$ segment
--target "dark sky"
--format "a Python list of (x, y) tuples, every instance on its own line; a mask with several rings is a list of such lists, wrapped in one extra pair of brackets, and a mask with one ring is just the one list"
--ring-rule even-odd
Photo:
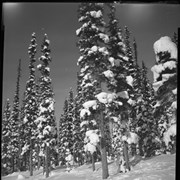
[[(15, 91), (17, 72), (17, 68), (18, 60), (21, 59), (22, 61), (21, 94), (21, 99), (25, 88), (25, 84), (28, 79), (29, 73), (28, 67), (29, 63), (28, 51), (27, 50), (30, 43), (32, 32), (36, 33), (38, 47), (37, 60), (40, 55), (40, 49), (44, 33), (48, 35), (50, 43), (52, 62), (50, 66), (51, 70), (51, 76), (55, 94), (56, 106), (56, 118), (59, 119), (65, 98), (67, 95), (71, 86), (76, 92), (76, 73), (78, 69), (77, 65), (77, 60), (79, 57), (79, 52), (76, 43), (78, 40), (75, 33), (77, 28), (81, 26), (78, 22), (77, 15), (78, 3), (3, 3), (3, 10), (5, 30), (4, 47), (3, 87), (3, 105), (5, 99), (9, 98), (12, 104)], [(153, 48), (153, 43), (161, 37), (166, 35), (172, 37), (173, 33), (177, 32), (177, 28), (180, 27), (180, 5), (160, 4), (122, 4), (117, 6), (117, 17), (119, 20), (120, 27), (123, 29), (126, 24), (132, 33), (132, 37), (136, 38), (138, 49), (138, 59), (140, 63), (143, 59), (148, 69), (148, 76), (151, 82), (152, 80), (152, 73), (149, 69), (154, 65), (155, 59)], [(40, 63), (38, 59), (36, 65)]]

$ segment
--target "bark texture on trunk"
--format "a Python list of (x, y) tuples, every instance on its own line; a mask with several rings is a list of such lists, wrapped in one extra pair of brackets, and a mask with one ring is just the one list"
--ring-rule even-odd
[(32, 140), (30, 138), (30, 153), (29, 160), (29, 164), (30, 168), (29, 166), (30, 173), (30, 176), (33, 176), (33, 168), (32, 155)]
[(104, 124), (104, 120), (103, 116), (102, 107), (100, 107), (100, 123), (101, 139), (100, 145), (101, 153), (102, 169), (102, 179), (107, 179), (109, 175), (108, 170), (107, 156), (106, 147), (105, 135)]
[(128, 145), (126, 141), (123, 142), (124, 148), (124, 156), (126, 164), (126, 170), (127, 168), (130, 172), (129, 158), (128, 153)]
[(94, 154), (95, 153), (91, 154), (92, 160), (92, 170), (95, 171), (95, 161)]
[(49, 176), (49, 148), (46, 144), (46, 155), (45, 164), (46, 178), (50, 177)]

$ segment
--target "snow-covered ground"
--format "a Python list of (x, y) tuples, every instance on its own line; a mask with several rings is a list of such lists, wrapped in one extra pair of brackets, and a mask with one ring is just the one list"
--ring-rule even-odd
[[(131, 162), (132, 167), (131, 171), (126, 173), (120, 174), (116, 174), (116, 166), (114, 162), (110, 163), (109, 164), (109, 171), (110, 177), (109, 175), (108, 180), (162, 180), (175, 180), (175, 162), (176, 156), (175, 154), (169, 155), (160, 155), (152, 158), (146, 159), (142, 159), (142, 157), (138, 156), (136, 156), (136, 158), (130, 160)], [(84, 165), (74, 169), (69, 172), (66, 172), (64, 168), (56, 168), (58, 169), (52, 171), (49, 178), (47, 178), (47, 180), (101, 180), (101, 173), (102, 175), (101, 167), (101, 163), (97, 161), (96, 166), (96, 171), (92, 172), (92, 169), (91, 164), (87, 165)], [(29, 173), (28, 171), (19, 173), (14, 173), (7, 176), (2, 177), (2, 180), (16, 180), (20, 179), (39, 180), (46, 179), (43, 175), (42, 174), (42, 170), (41, 170), (34, 172), (34, 176), (30, 178), (29, 177)]]

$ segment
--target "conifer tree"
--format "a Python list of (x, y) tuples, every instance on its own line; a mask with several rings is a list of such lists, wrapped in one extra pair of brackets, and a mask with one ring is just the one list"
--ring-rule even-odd
[(19, 139), (19, 133), (20, 117), (19, 96), (20, 86), (21, 68), (21, 60), (19, 60), (19, 62), (17, 72), (17, 78), (16, 87), (15, 96), (14, 96), (12, 112), (10, 120), (11, 131), (9, 144), (10, 150), (10, 152), (12, 156), (12, 162), (11, 160), (12, 168), (12, 172), (13, 172), (17, 169), (19, 169), (19, 159), (20, 151), (19, 144), (20, 146)]
[(59, 156), (60, 156), (59, 158), (61, 162), (62, 165), (65, 164), (65, 159), (66, 151), (68, 143), (67, 140), (68, 142), (67, 138), (69, 133), (68, 130), (67, 126), (68, 122), (67, 121), (68, 105), (68, 101), (66, 98), (64, 102), (63, 112), (60, 117), (59, 126)]
[(74, 160), (80, 165), (84, 164), (83, 163), (83, 155), (82, 157), (83, 151), (83, 140), (84, 140), (82, 132), (81, 134), (81, 130), (80, 123), (81, 123), (78, 109), (78, 103), (77, 96), (75, 96), (73, 100), (74, 101), (73, 110), (73, 124), (72, 128), (73, 130), (72, 129), (73, 135), (73, 152)]
[(82, 78), (79, 76), (80, 72), (78, 72), (77, 75), (77, 88), (76, 90), (77, 94), (74, 99), (74, 120), (73, 122), (74, 126), (73, 130), (74, 136), (74, 143), (75, 159), (78, 163), (82, 165), (84, 161), (83, 152), (84, 154), (84, 143), (83, 143), (85, 136), (85, 129), (81, 128), (81, 124), (82, 120), (80, 117), (80, 113), (79, 113), (81, 109), (85, 99), (83, 96), (83, 90), (82, 92), (81, 82)]
[(10, 122), (11, 110), (11, 106), (8, 98), (5, 103), (4, 110), (3, 109), (2, 125), (2, 129), (1, 150), (1, 169), (2, 175), (8, 175), (6, 174), (10, 173), (11, 167), (11, 154), (9, 150), (9, 145), (11, 130)]
[(26, 134), (24, 130), (25, 128), (25, 124), (23, 123), (25, 115), (25, 92), (24, 92), (21, 105), (20, 112), (20, 119), (21, 125), (19, 133), (20, 131), (20, 137), (21, 153), (20, 159), (21, 161), (21, 170), (27, 170), (28, 161), (29, 161), (28, 157), (28, 153), (27, 152), (23, 153), (22, 152), (22, 148), (24, 143), (26, 139)]
[[(34, 145), (36, 153), (36, 159), (35, 157), (37, 164), (37, 169), (39, 169), (42, 164), (42, 161), (44, 157), (44, 155), (41, 151), (41, 142), (39, 138), (38, 137), (38, 132), (37, 130), (35, 134), (36, 138), (34, 141)], [(36, 91), (35, 89), (36, 93), (36, 101), (37, 107), (38, 107), (40, 106), (41, 100), (40, 84), (40, 79), (38, 78), (36, 78), (36, 83), (35, 87)], [(38, 108), (37, 111), (36, 110), (38, 117), (39, 115), (40, 109)], [(36, 122), (35, 120), (36, 124), (38, 124), (37, 121)]]
[(69, 92), (68, 99), (68, 106), (67, 117), (66, 122), (67, 120), (67, 128), (68, 132), (67, 137), (67, 143), (68, 143), (67, 147), (70, 151), (72, 155), (73, 153), (73, 139), (72, 141), (73, 137), (73, 127), (74, 111), (73, 113), (74, 107), (74, 97), (72, 89), (72, 87)]
[(162, 142), (162, 148), (163, 150), (163, 145), (165, 141), (165, 149), (170, 150), (174, 149), (176, 147), (173, 145), (175, 141), (169, 138), (171, 137), (169, 136), (176, 137), (176, 126), (177, 92), (177, 47), (175, 43), (167, 36), (163, 37), (161, 37), (159, 40), (154, 43), (154, 50), (156, 57), (156, 63), (151, 69), (153, 73), (154, 77), (154, 80), (153, 87), (155, 91), (155, 96), (157, 100), (156, 104), (154, 106), (155, 110), (154, 111), (154, 116), (159, 119), (158, 120), (158, 125), (159, 137)]
[(36, 135), (37, 130), (35, 121), (37, 118), (37, 112), (38, 108), (37, 103), (36, 91), (35, 72), (34, 64), (36, 61), (35, 55), (37, 50), (36, 49), (37, 46), (36, 41), (36, 37), (35, 33), (32, 33), (32, 37), (31, 42), (29, 46), (28, 51), (30, 61), (29, 68), (29, 79), (26, 84), (25, 97), (24, 116), (23, 122), (24, 126), (24, 133), (26, 134), (26, 138), (24, 142), (22, 154), (23, 154), (28, 151), (29, 157), (29, 166), (30, 176), (34, 175), (33, 174), (33, 157), (34, 145), (36, 137), (35, 135)]
[[(81, 55), (78, 61), (78, 64), (81, 70), (82, 81), (81, 85), (83, 89), (83, 92), (87, 92), (86, 96), (86, 100), (84, 104), (90, 101), (96, 102), (96, 95), (102, 92), (103, 72), (107, 70), (107, 65), (110, 64), (107, 58), (108, 52), (105, 46), (100, 44), (101, 41), (103, 43), (109, 40), (108, 36), (104, 33), (105, 25), (103, 18), (103, 10), (102, 3), (82, 3), (79, 8), (79, 12), (78, 14), (79, 18), (79, 22), (83, 23), (82, 27), (77, 30), (76, 33), (80, 38), (78, 44)], [(99, 102), (99, 110), (98, 119), (96, 116), (96, 122), (99, 118), (99, 122), (98, 122), (101, 134), (101, 140), (100, 144), (101, 148), (102, 174), (103, 180), (109, 176), (108, 171), (106, 152), (106, 146), (105, 137), (104, 124), (103, 105)]]
[(155, 139), (156, 133), (156, 125), (155, 121), (153, 117), (153, 110), (152, 105), (153, 101), (152, 92), (152, 88), (149, 81), (147, 77), (147, 68), (142, 60), (142, 68), (141, 87), (142, 99), (141, 104), (139, 107), (139, 114), (137, 114), (141, 117), (138, 120), (137, 126), (138, 128), (138, 133), (140, 140), (138, 141), (142, 141), (143, 150), (142, 154), (146, 156), (151, 156), (154, 150), (153, 147), (154, 146), (153, 139)]
[[(137, 54), (134, 55), (137, 57), (133, 58), (133, 52), (130, 41), (130, 36), (131, 34), (127, 26), (125, 26), (124, 31), (124, 38), (125, 48), (126, 46), (125, 51), (125, 53), (128, 58), (128, 63), (126, 64), (127, 66), (128, 75), (132, 75), (134, 73), (135, 69), (135, 62), (136, 64), (135, 59), (136, 58), (138, 57), (136, 56)], [(137, 48), (136, 46), (136, 42), (134, 45), (135, 50)], [(135, 52), (137, 52), (136, 50)]]
[[(115, 16), (115, 5), (113, 4), (108, 4), (109, 10), (110, 8), (109, 19), (108, 30), (110, 39), (108, 44), (109, 56), (109, 60), (111, 63), (111, 68), (110, 68), (114, 75), (115, 83), (113, 84), (108, 84), (108, 87), (110, 91), (114, 92), (120, 96), (115, 100), (119, 102), (120, 106), (114, 107), (113, 105), (110, 109), (111, 114), (110, 117), (112, 116), (114, 120), (112, 124), (114, 127), (113, 126), (113, 131), (111, 130), (113, 147), (114, 153), (116, 154), (118, 161), (119, 159), (118, 166), (118, 173), (123, 172), (127, 170), (130, 170), (127, 153), (128, 154), (126, 146), (127, 146), (126, 142), (123, 142), (122, 137), (123, 136), (128, 125), (128, 120), (127, 116), (126, 115), (130, 106), (128, 102), (129, 96), (129, 95), (128, 91), (132, 89), (131, 84), (128, 84), (127, 79), (128, 74), (129, 76), (128, 69), (129, 58), (126, 54), (128, 53), (127, 52), (125, 41), (123, 38), (121, 29), (118, 26), (118, 21)], [(124, 162), (124, 164), (120, 164), (120, 156), (125, 158), (121, 160), (126, 162), (126, 166)], [(126, 117), (127, 118), (120, 118), (122, 117)]]
[(40, 90), (41, 96), (39, 106), (39, 112), (38, 117), (36, 121), (38, 125), (38, 138), (41, 144), (40, 147), (43, 152), (42, 152), (45, 156), (45, 165), (46, 177), (50, 176), (49, 175), (50, 168), (51, 154), (52, 153), (54, 144), (56, 144), (57, 137), (56, 126), (54, 111), (54, 103), (55, 103), (53, 90), (52, 89), (52, 81), (50, 77), (50, 71), (49, 64), (51, 61), (49, 45), (50, 45), (50, 41), (48, 39), (47, 34), (45, 34), (41, 48), (42, 56), (38, 59), (42, 62), (37, 67), (39, 70), (41, 74), (40, 80)]

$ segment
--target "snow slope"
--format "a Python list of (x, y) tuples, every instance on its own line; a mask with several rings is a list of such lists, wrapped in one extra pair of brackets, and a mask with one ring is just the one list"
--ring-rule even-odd
[[(109, 164), (109, 171), (110, 177), (109, 175), (108, 180), (162, 180), (174, 180), (175, 178), (175, 163), (176, 155), (174, 154), (168, 154), (170, 155), (165, 154), (167, 155), (162, 155), (147, 159), (142, 159), (142, 157), (138, 156), (137, 155), (134, 159), (130, 158), (132, 168), (133, 169), (129, 172), (121, 174), (116, 174), (116, 166), (114, 162), (110, 163)], [(81, 166), (70, 171), (71, 172), (67, 172), (66, 173), (65, 168), (59, 168), (53, 171), (49, 178), (47, 178), (47, 180), (101, 180), (101, 173), (102, 175), (101, 167), (101, 163), (97, 162), (95, 166), (96, 166), (96, 171), (92, 172), (92, 169), (91, 164)], [(29, 173), (27, 172), (23, 172), (19, 175), (19, 179), (39, 180), (46, 179), (46, 178), (42, 175), (42, 170), (40, 170), (33, 173), (35, 174), (33, 177), (29, 178)], [(2, 180), (18, 180), (18, 174), (20, 173), (13, 173), (13, 174), (6, 176), (2, 177)]]

